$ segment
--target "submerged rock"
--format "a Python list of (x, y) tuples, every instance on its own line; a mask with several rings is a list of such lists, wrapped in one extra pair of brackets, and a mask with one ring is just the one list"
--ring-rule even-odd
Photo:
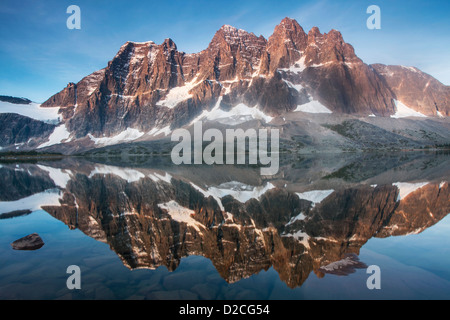
[(14, 250), (37, 250), (41, 248), (44, 244), (43, 240), (41, 238), (37, 233), (34, 233), (17, 240), (12, 243), (11, 244), (11, 245)]

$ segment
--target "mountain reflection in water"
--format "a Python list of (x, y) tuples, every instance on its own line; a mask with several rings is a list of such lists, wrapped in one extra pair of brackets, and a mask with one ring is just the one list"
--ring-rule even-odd
[(357, 255), (370, 238), (383, 238), (420, 233), (442, 220), (450, 211), (449, 193), (450, 159), (446, 154), (412, 154), (394, 155), (326, 155), (288, 159), (284, 159), (278, 175), (273, 177), (260, 177), (258, 168), (242, 166), (170, 166), (170, 160), (152, 159), (124, 163), (105, 159), (95, 162), (71, 159), (55, 162), (4, 164), (0, 167), (0, 217), (7, 218), (42, 209), (72, 229), (78, 229), (91, 238), (109, 245), (128, 269), (155, 269), (163, 265), (170, 271), (176, 270), (183, 258), (190, 256), (202, 256), (210, 260), (221, 277), (229, 283), (235, 283), (265, 270), (274, 269), (285, 284), (291, 288), (301, 287), (313, 271), (320, 278), (326, 274), (347, 275), (367, 266)]

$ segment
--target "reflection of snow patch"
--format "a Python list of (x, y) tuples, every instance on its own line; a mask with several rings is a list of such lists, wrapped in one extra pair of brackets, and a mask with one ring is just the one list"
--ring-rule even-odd
[(22, 199), (14, 201), (0, 201), (0, 213), (7, 213), (15, 211), (25, 210), (29, 210), (33, 211), (40, 210), (42, 206), (59, 206), (61, 205), (59, 201), (60, 197), (60, 190), (56, 189), (51, 189), (40, 193), (38, 193)]
[(302, 221), (306, 219), (306, 217), (303, 213), (303, 212), (298, 215), (292, 218), (286, 226), (288, 226), (292, 224), (297, 221)]
[(214, 198), (222, 211), (226, 211), (225, 210), (220, 198), (215, 195), (214, 195), (207, 191), (205, 191), (201, 188), (191, 182), (192, 183), (190, 183), (192, 187), (201, 193), (206, 197), (210, 197), (210, 196)]
[(166, 173), (165, 172), (165, 176), (163, 176), (157, 173), (153, 173), (155, 174), (150, 174), (148, 175), (150, 179), (151, 179), (155, 182), (162, 181), (164, 181), (170, 184), (171, 182), (172, 176), (170, 174)]
[(139, 181), (140, 179), (145, 178), (144, 174), (138, 171), (133, 169), (117, 167), (113, 166), (105, 165), (97, 165), (94, 170), (90, 173), (89, 178), (91, 178), (95, 175), (98, 174), (105, 175), (112, 174), (110, 175), (115, 175), (130, 183), (133, 182)]
[(145, 134), (136, 129), (128, 128), (127, 129), (116, 135), (111, 137), (108, 137), (96, 138), (90, 134), (88, 134), (89, 138), (97, 145), (97, 144), (107, 146), (113, 145), (121, 143), (135, 140), (143, 136)]
[(329, 264), (320, 268), (319, 270), (325, 273), (333, 274), (338, 275), (347, 275), (355, 272), (355, 269), (363, 269), (367, 268), (367, 265), (360, 261), (358, 257), (354, 254), (349, 254), (346, 258)]
[(167, 212), (171, 217), (174, 221), (185, 223), (189, 226), (191, 226), (199, 232), (200, 232), (200, 228), (204, 228), (204, 226), (190, 216), (195, 213), (193, 210), (183, 207), (175, 201), (171, 200), (173, 201), (157, 205), (162, 209), (167, 210)]
[(304, 246), (304, 247), (309, 249), (310, 247), (309, 242), (310, 236), (306, 233), (300, 230), (293, 234), (285, 234), (281, 236), (284, 237), (292, 237), (295, 239)]
[(397, 182), (399, 183), (394, 183), (393, 186), (397, 186), (399, 190), (399, 194), (397, 200), (398, 202), (406, 197), (411, 193), (419, 189), (428, 184), (429, 184), (429, 182), (417, 183), (405, 183)]
[(270, 183), (268, 183), (264, 186), (258, 186), (256, 187), (243, 184), (242, 183), (233, 181), (219, 185), (218, 187), (212, 187), (208, 188), (208, 194), (212, 195), (219, 198), (222, 198), (229, 195), (235, 199), (242, 203), (246, 203), (249, 199), (259, 199), (263, 194), (272, 189), (276, 187)]
[(316, 204), (320, 203), (326, 198), (334, 192), (334, 190), (313, 190), (315, 191), (311, 191), (302, 193), (297, 193), (300, 199), (307, 200), (313, 202), (313, 208)]
[(49, 173), (50, 178), (54, 181), (55, 185), (56, 185), (62, 188), (66, 188), (67, 184), (71, 179), (70, 174), (72, 172), (67, 173), (66, 170), (64, 170), (57, 168), (50, 167), (41, 165), (37, 165), (39, 168)]

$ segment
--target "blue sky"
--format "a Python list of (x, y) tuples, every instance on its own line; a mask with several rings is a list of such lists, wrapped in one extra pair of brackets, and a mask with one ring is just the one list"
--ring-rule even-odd
[[(106, 66), (125, 41), (145, 41), (152, 40), (159, 43), (170, 36), (182, 52), (197, 52), (207, 47), (215, 32), (225, 23), (268, 38), (277, 24), (286, 16), (296, 19), (307, 33), (313, 26), (318, 26), (323, 33), (335, 28), (343, 33), (344, 39), (355, 47), (357, 55), (367, 63), (399, 64), (416, 67), (432, 75), (445, 84), (450, 86), (450, 1), (400, 0), (281, 0), (277, 1), (253, 0), (210, 1), (204, 0), (165, 1), (101, 0), (72, 1), (60, 0), (0, 0), (0, 94), (25, 97), (40, 103), (66, 86), (67, 82), (77, 82), (87, 75)], [(70, 30), (66, 28), (67, 7), (74, 4), (81, 8), (81, 30)], [(374, 4), (381, 8), (381, 30), (370, 30), (366, 28), (367, 7)]]

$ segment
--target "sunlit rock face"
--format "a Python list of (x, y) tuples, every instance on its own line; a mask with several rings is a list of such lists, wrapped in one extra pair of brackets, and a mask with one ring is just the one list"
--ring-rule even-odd
[(273, 33), (268, 39), (240, 29), (225, 25), (218, 30), (205, 50), (190, 54), (180, 51), (171, 39), (166, 39), (161, 45), (150, 41), (142, 43), (126, 42), (105, 68), (87, 76), (77, 83), (71, 83), (64, 89), (47, 100), (42, 106), (59, 108), (65, 124), (73, 137), (82, 138), (90, 134), (95, 138), (114, 136), (130, 128), (145, 133), (168, 127), (172, 129), (188, 124), (200, 114), (216, 109), (229, 110), (241, 104), (257, 108), (269, 116), (284, 116), (295, 110), (317, 113), (354, 114), (362, 116), (377, 116), (388, 117), (397, 114), (399, 107), (398, 101), (407, 108), (426, 116), (449, 116), (449, 88), (417, 69), (397, 66), (367, 65), (356, 55), (353, 47), (344, 41), (342, 34), (335, 29), (323, 34), (316, 26), (307, 32), (293, 19), (285, 18), (275, 28)]

